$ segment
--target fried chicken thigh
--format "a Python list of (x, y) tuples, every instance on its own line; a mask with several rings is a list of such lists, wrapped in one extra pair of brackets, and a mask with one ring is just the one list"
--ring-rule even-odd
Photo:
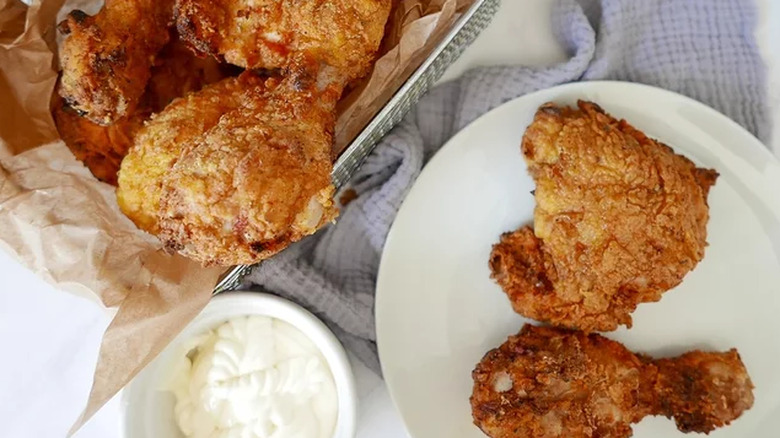
[(255, 263), (275, 253), (332, 220), (337, 212), (332, 200), (334, 190), (330, 178), (332, 167), (330, 155), (335, 105), (341, 91), (332, 87), (320, 88), (317, 76), (310, 76), (308, 68), (300, 68), (283, 79), (264, 79), (251, 72), (215, 84), (172, 104), (147, 124), (121, 168), (118, 195), (123, 211), (141, 227), (159, 235), (167, 247), (205, 264), (231, 265)]
[(365, 75), (369, 69), (384, 33), (384, 27), (390, 12), (391, 0), (319, 0), (315, 1), (281, 0), (176, 0), (175, 9), (176, 26), (181, 36), (197, 51), (222, 58), (229, 63), (248, 68), (278, 69), (286, 67), (292, 57), (305, 53), (334, 68), (348, 81)]
[(52, 114), (60, 136), (76, 157), (83, 162), (98, 179), (113, 185), (117, 185), (117, 174), (122, 160), (134, 142), (136, 134), (152, 114), (161, 110), (174, 99), (224, 77), (224, 74), (215, 60), (197, 58), (178, 42), (172, 41), (162, 51), (158, 59), (158, 64), (151, 68), (151, 75), (144, 94), (135, 108), (108, 126), (99, 125), (80, 115), (61, 98), (58, 92), (61, 88), (59, 82), (52, 98)]
[(631, 326), (631, 314), (641, 302), (659, 301), (662, 293), (679, 284), (686, 273), (693, 269), (704, 255), (708, 214), (707, 196), (718, 175), (715, 171), (697, 168), (691, 161), (673, 152), (671, 148), (647, 137), (626, 122), (614, 119), (593, 103), (579, 101), (577, 109), (547, 104), (540, 108), (523, 138), (522, 151), (536, 185), (533, 229), (526, 227), (504, 235), (494, 247), (489, 262), (493, 277), (508, 295), (515, 311), (527, 317), (585, 331), (610, 331), (621, 325)]
[(60, 32), (67, 36), (60, 51), (60, 62), (62, 70), (60, 94), (69, 107), (95, 124), (108, 125), (132, 113), (144, 94), (157, 54), (170, 39), (168, 26), (172, 19), (172, 0), (107, 0), (103, 8), (93, 17), (79, 10), (73, 10), (59, 26)]
[(736, 419), (753, 404), (752, 383), (736, 350), (721, 352), (692, 351), (676, 358), (655, 360), (646, 356), (634, 354), (618, 343), (595, 334), (590, 335), (565, 329), (525, 325), (519, 334), (512, 336), (501, 346), (488, 352), (473, 372), (474, 385), (471, 403), (474, 422), (484, 433), (493, 438), (523, 437), (528, 438), (623, 438), (632, 436), (631, 425), (648, 415), (661, 415), (674, 419), (680, 431), (707, 433)]

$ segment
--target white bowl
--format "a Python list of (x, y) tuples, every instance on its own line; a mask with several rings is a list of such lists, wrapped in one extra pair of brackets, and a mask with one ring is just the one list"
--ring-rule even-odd
[(328, 327), (312, 314), (296, 304), (273, 295), (256, 292), (227, 292), (212, 298), (204, 309), (161, 354), (133, 379), (124, 391), (123, 400), (125, 438), (182, 438), (183, 434), (179, 431), (173, 415), (175, 400), (173, 394), (165, 389), (174, 362), (179, 354), (183, 354), (183, 342), (217, 327), (229, 319), (241, 316), (256, 315), (272, 317), (287, 322), (302, 331), (321, 351), (333, 375), (338, 398), (338, 415), (334, 431), (333, 438), (353, 438), (356, 430), (357, 402), (354, 378), (345, 350)]

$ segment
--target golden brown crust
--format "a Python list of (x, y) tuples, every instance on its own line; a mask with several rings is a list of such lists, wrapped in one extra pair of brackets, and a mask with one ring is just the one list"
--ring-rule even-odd
[(335, 102), (340, 91), (336, 89), (318, 90), (315, 78), (302, 77), (294, 73), (283, 80), (261, 78), (248, 71), (237, 78), (227, 79), (173, 103), (148, 123), (122, 165), (119, 183), (118, 197), (122, 210), (142, 228), (159, 235), (167, 247), (205, 264), (233, 265), (255, 263), (277, 252), (332, 220), (338, 212), (332, 201), (334, 189), (330, 180), (332, 165), (330, 155)]
[(165, 177), (159, 213), (161, 237), (167, 246), (205, 264), (233, 265), (255, 263), (270, 256), (334, 219), (337, 211), (332, 201), (334, 190), (330, 178), (332, 167), (330, 156), (335, 97), (325, 98), (313, 89), (301, 88), (299, 80), (289, 77), (281, 82), (271, 78), (256, 90), (243, 90), (251, 94), (239, 109), (226, 113), (219, 122), (188, 146), (189, 150)]
[(525, 226), (513, 232), (504, 233), (493, 247), (489, 261), (491, 276), (505, 291), (515, 311), (529, 318), (545, 322), (576, 318), (581, 325), (594, 325), (597, 321), (590, 321), (588, 315), (578, 311), (578, 305), (567, 302), (556, 294), (553, 286), (557, 279), (555, 268), (550, 255), (542, 249), (542, 241), (537, 238), (530, 226)]
[[(512, 239), (503, 237), (490, 258), (493, 274), (513, 301), (514, 310), (529, 317), (587, 331), (607, 331), (632, 324), (630, 315), (639, 303), (659, 300), (663, 292), (679, 284), (685, 274), (694, 268), (704, 255), (708, 214), (707, 195), (718, 174), (712, 170), (698, 169), (686, 158), (676, 154), (667, 146), (650, 139), (624, 121), (615, 120), (593, 103), (579, 101), (577, 109), (547, 104), (542, 106), (524, 135), (522, 149), (531, 174), (536, 182), (534, 224), (534, 237), (526, 230), (519, 230), (513, 239), (522, 241), (525, 246), (542, 254), (525, 253), (511, 248)], [(535, 275), (551, 279), (551, 294), (541, 294), (512, 275), (528, 275), (528, 260), (544, 260), (544, 264), (530, 263)]]
[(122, 163), (118, 179), (117, 199), (121, 210), (140, 228), (154, 234), (159, 232), (157, 216), (162, 189), (162, 179), (168, 173), (190, 143), (216, 124), (222, 115), (236, 106), (244, 88), (256, 86), (263, 81), (254, 75), (243, 75), (239, 78), (228, 78), (205, 87), (197, 93), (191, 93), (170, 103), (163, 111), (155, 115), (138, 134), (132, 147)]
[(104, 125), (112, 123), (133, 112), (145, 90), (156, 55), (169, 40), (168, 24), (171, 20), (172, 0), (108, 0), (103, 8), (95, 16), (90, 16), (79, 10), (73, 10), (59, 26), (60, 32), (67, 36), (60, 51), (60, 62), (62, 70), (60, 94), (70, 107), (94, 123)]
[(98, 125), (81, 116), (59, 96), (60, 85), (59, 82), (52, 97), (52, 114), (60, 136), (76, 157), (83, 162), (98, 179), (113, 185), (117, 185), (117, 174), (122, 160), (134, 142), (137, 133), (154, 112), (160, 111), (175, 98), (200, 88), (204, 85), (220, 79), (224, 74), (216, 62), (209, 59), (200, 59), (194, 56), (180, 43), (173, 41), (166, 46), (157, 58), (158, 65), (154, 66), (144, 94), (135, 108), (126, 115), (107, 126)]
[(525, 437), (530, 438), (564, 437), (571, 438), (601, 437), (608, 438), (623, 438), (632, 436), (631, 425), (647, 415), (675, 416), (680, 430), (708, 432), (735, 419), (753, 405), (752, 385), (743, 364), (734, 350), (724, 353), (690, 352), (678, 358), (654, 361), (648, 357), (634, 354), (618, 343), (597, 335), (557, 328), (525, 325), (518, 335), (511, 336), (501, 346), (487, 353), (472, 373), (474, 385), (470, 400), (475, 424), (491, 438)]
[(391, 0), (336, 0), (318, 1), (272, 0), (249, 1), (245, 0), (175, 0), (175, 19), (178, 32), (197, 51), (214, 56), (241, 67), (274, 69), (287, 67), (291, 58), (301, 53), (306, 53), (337, 69), (348, 81), (366, 75), (384, 34), (384, 29), (391, 7)]

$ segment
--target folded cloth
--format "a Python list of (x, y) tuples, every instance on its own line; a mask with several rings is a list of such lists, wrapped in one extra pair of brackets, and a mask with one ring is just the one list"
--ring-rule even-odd
[(348, 349), (375, 371), (379, 371), (373, 315), (375, 283), (381, 252), (391, 224), (402, 201), (428, 159), (453, 135), (485, 112), (509, 100), (533, 91), (563, 83), (580, 80), (611, 79), (644, 83), (672, 90), (696, 99), (722, 112), (767, 143), (770, 126), (766, 92), (765, 69), (752, 33), (758, 20), (752, 0), (695, 0), (677, 1), (655, 0), (563, 0), (556, 3), (552, 16), (556, 36), (572, 57), (566, 63), (541, 70), (512, 66), (482, 68), (469, 72), (459, 79), (434, 88), (377, 147), (353, 179), (351, 185), (359, 196), (343, 209), (338, 223), (299, 243), (260, 265), (246, 281), (245, 287), (256, 286), (300, 303), (325, 321)]

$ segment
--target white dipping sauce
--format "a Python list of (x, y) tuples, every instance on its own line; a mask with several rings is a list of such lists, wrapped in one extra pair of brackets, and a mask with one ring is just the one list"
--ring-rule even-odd
[(178, 426), (186, 437), (203, 438), (330, 438), (333, 434), (338, 412), (338, 399), (332, 374), (320, 351), (306, 335), (288, 323), (272, 318), (260, 316), (250, 316), (230, 320), (213, 331), (194, 340), (187, 350), (188, 354), (179, 359), (172, 383), (172, 389), (176, 397), (175, 416)]

